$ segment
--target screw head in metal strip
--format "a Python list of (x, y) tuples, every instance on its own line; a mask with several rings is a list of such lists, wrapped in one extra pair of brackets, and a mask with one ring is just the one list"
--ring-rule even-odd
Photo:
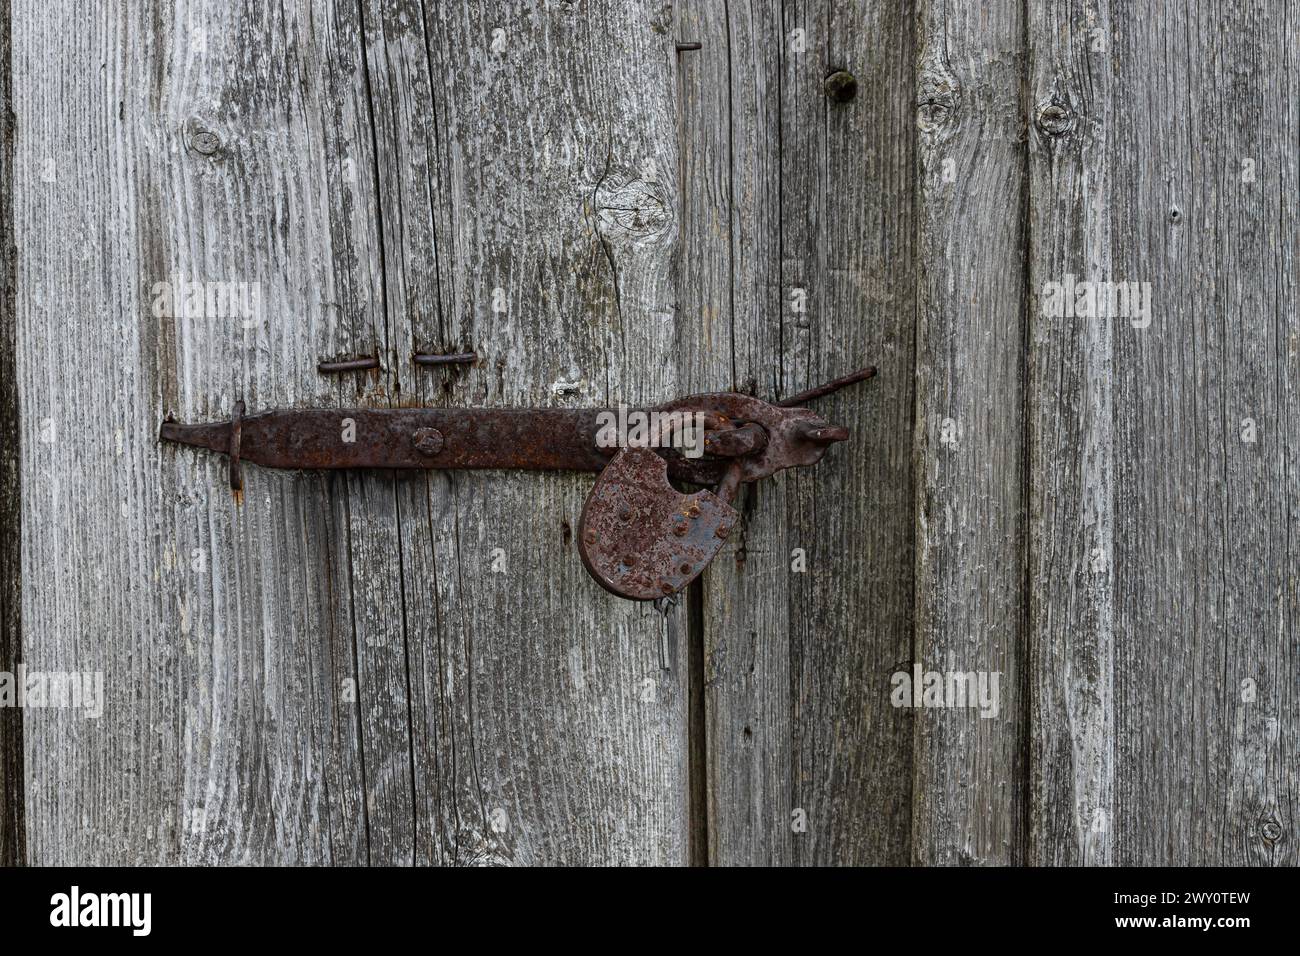
[(437, 429), (429, 427), (423, 427), (415, 430), (412, 435), (412, 445), (420, 454), (431, 457), (438, 454), (443, 449), (444, 439), (442, 433)]

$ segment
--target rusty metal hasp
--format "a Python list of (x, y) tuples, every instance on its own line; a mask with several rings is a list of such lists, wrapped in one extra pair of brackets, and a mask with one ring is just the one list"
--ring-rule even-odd
[[(875, 368), (868, 368), (773, 404), (737, 392), (696, 395), (644, 410), (439, 408), (277, 410), (248, 415), (241, 400), (229, 421), (203, 424), (163, 423), (160, 439), (229, 454), (231, 488), (242, 491), (242, 462), (287, 469), (514, 469), (601, 472), (585, 503), (579, 526), (578, 548), (587, 570), (607, 591), (636, 601), (667, 597), (685, 588), (715, 556), (739, 518), (731, 503), (742, 483), (759, 480), (785, 468), (817, 464), (829, 445), (849, 438), (847, 430), (828, 423), (802, 404), (874, 375)], [(674, 489), (672, 481), (713, 488), (688, 494)]]

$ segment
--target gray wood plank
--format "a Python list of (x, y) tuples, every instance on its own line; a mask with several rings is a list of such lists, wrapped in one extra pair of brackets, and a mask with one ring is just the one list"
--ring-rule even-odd
[[(0, 673), (16, 675), (21, 653), (20, 616), (21, 600), (20, 551), (21, 489), (18, 467), (18, 399), (15, 369), (15, 317), (16, 253), (13, 226), (13, 130), (10, 82), (10, 21), (8, 0), (0, 0)], [(0, 710), (0, 866), (16, 865), (25, 859), (22, 784), (22, 711), (13, 706)]]
[[(325, 478), (250, 470), (243, 506), (229, 502), (217, 459), (153, 445), (159, 418), (225, 418), (237, 396), (259, 406), (403, 402), (402, 385), (419, 400), (541, 405), (660, 400), (674, 394), (671, 266), (675, 240), (675, 140), (667, 22), (628, 7), (602, 19), (526, 8), (431, 13), (424, 38), (416, 7), (177, 10), (169, 23), (105, 14), (98, 28), (47, 53), (38, 40), (64, 12), (32, 5), (18, 11), (18, 94), (24, 118), (24, 235), (21, 388), (31, 398), (74, 393), (86, 417), (45, 416), (119, 441), (40, 443), (40, 413), (26, 418), (26, 474), (84, 474), (27, 506), (26, 558), (60, 586), (29, 585), (30, 654), (47, 666), (91, 663), (106, 672), (111, 706), (103, 721), (75, 723), (55, 712), (28, 715), (30, 835), (38, 861), (676, 862), (687, 854), (684, 646), (668, 673), (659, 671), (660, 615), (607, 597), (582, 572), (570, 537), (589, 479), (475, 476), (400, 483), (383, 474)], [(188, 277), (257, 278), (265, 321), (243, 329), (151, 317), (145, 281), (177, 271)], [(80, 95), (106, 175), (70, 168), (55, 190), (34, 186), (45, 155), (68, 151), (61, 87), (44, 81), (90, 61), (112, 63), (116, 82)], [(459, 336), (489, 356), (455, 391), (403, 372), (410, 347)], [(318, 358), (376, 351), (386, 360), (381, 376), (334, 382), (315, 374)], [(49, 300), (72, 274), (79, 292), (55, 311)], [(542, 61), (560, 87), (544, 92), (531, 65)], [(592, 51), (581, 71), (568, 62), (573, 49)], [(412, 76), (436, 95), (411, 100)], [(493, 573), (500, 547), (508, 573)]]
[[(346, 858), (382, 865), (410, 864), (414, 858), (414, 781), (409, 769), (411, 746), (407, 675), (407, 638), (398, 550), (400, 516), (396, 491), (391, 475), (364, 472), (330, 478), (326, 484), (333, 518), (325, 556), (331, 563), (331, 591), (343, 598), (333, 606), (330, 659), (337, 674), (334, 683), (340, 714), (356, 731), (335, 735), (336, 788), (331, 785), (332, 834), (342, 834)], [(379, 371), (341, 375), (329, 385), (332, 403), (343, 407), (397, 404), (411, 347), (410, 326), (391, 305), (383, 174), (387, 164), (379, 132), (387, 115), (375, 102), (374, 89), (383, 77), (370, 69), (371, 27), (363, 4), (349, 4), (330, 9), (312, 59), (322, 93), (319, 128), (312, 128), (330, 159), (324, 169), (329, 196), (340, 197), (330, 208), (330, 245), (349, 268), (338, 269), (331, 297), (324, 303), (329, 357), (376, 356), (383, 364)]]
[[(439, 613), (426, 587), (412, 587), (409, 541), (427, 526), (423, 480), (398, 481), (391, 475), (349, 475), (349, 567), (356, 614), (356, 648), (366, 770), (367, 819), (372, 861), (397, 864), (452, 862), (455, 858), (429, 832), (442, 796), (435, 776), (431, 793), (420, 756), (429, 744), (420, 730), (428, 720), (418, 682), (430, 633), (422, 624)], [(429, 396), (409, 356), (430, 326), (437, 330), (441, 311), (438, 277), (442, 262), (433, 221), (448, 208), (446, 191), (429, 172), (428, 154), (439, 151), (436, 115), (442, 104), (434, 100), (428, 64), (427, 30), (420, 4), (360, 3), (364, 49), (357, 69), (364, 82), (357, 92), (366, 118), (365, 136), (372, 161), (362, 173), (372, 182), (376, 198), (372, 211), (381, 232), (381, 293), (376, 307), (377, 347), (384, 351), (386, 371), (383, 391), (372, 396), (379, 404), (425, 403)]]
[[(314, 363), (342, 346), (336, 306), (370, 314), (377, 247), (364, 177), (353, 184), (335, 148), (339, 101), (327, 70), (349, 66), (321, 49), (360, 45), (344, 11), (255, 5), (98, 9), (89, 20), (59, 4), (19, 3), (14, 10), (14, 100), (19, 119), (14, 185), (20, 232), (18, 338), (24, 475), (28, 475), (23, 545), (24, 587), (25, 655), (33, 668), (103, 671), (108, 705), (97, 722), (53, 709), (27, 712), (25, 743), (30, 856), (37, 863), (317, 862), (365, 860), (365, 821), (348, 795), (362, 791), (355, 714), (342, 685), (351, 675), (347, 579), (336, 557), (341, 529), (319, 477), (248, 470), (243, 505), (233, 502), (216, 456), (157, 446), (157, 425), (166, 413), (185, 421), (227, 417), (237, 397), (256, 407), (330, 402), (337, 383), (321, 381)], [(260, 283), (260, 309), (252, 316), (154, 314), (155, 283), (175, 278)], [(85, 29), (60, 29), (75, 18)]]
[(1029, 724), (1028, 862), (1037, 865), (1109, 865), (1113, 858), (1115, 744), (1114, 681), (1115, 355), (1115, 320), (1053, 315), (1042, 290), (1068, 282), (1067, 276), (1101, 283), (1112, 279), (1110, 169), (1112, 20), (1106, 3), (1053, 2), (1028, 7), (1029, 101), (1029, 363), (1027, 372), (1029, 517), (1027, 603)]
[(1115, 711), (1116, 739), (1114, 859), (1116, 863), (1296, 865), (1300, 711), (1297, 618), (1297, 376), (1297, 144), (1300, 140), (1296, 11), (1293, 7), (1114, 4), (1113, 21), (1144, 23), (1144, 29), (1114, 32), (1115, 101), (1131, 107), (1117, 113), (1112, 152), (1112, 256), (1117, 277), (1152, 284), (1152, 319), (1146, 329), (1116, 321)]
[[(676, 132), (672, 79), (673, 41), (666, 12), (631, 4), (544, 8), (528, 3), (475, 3), (454, 7), (368, 4), (366, 36), (384, 226), (385, 293), (390, 327), (405, 324), (421, 349), (480, 352), (480, 364), (460, 371), (422, 370), (404, 376), (400, 399), (424, 405), (587, 406), (665, 400), (681, 392), (673, 267), (677, 245)], [(576, 554), (574, 533), (591, 476), (449, 474), (399, 482), (389, 540), (398, 570), (408, 666), (379, 676), (378, 692), (409, 700), (415, 860), (422, 863), (686, 863), (689, 851), (686, 645), (673, 647), (670, 671), (660, 669), (660, 638), (668, 622), (650, 607), (615, 600), (588, 578)], [(677, 608), (672, 623), (683, 630), (685, 607)]]
[[(678, 57), (681, 97), (683, 226), (680, 299), (683, 332), (692, 338), (692, 393), (737, 388), (771, 397), (780, 385), (781, 272), (780, 247), (781, 22), (778, 10), (695, 3), (679, 7), (678, 36), (703, 43), (702, 50), (684, 52)], [(792, 863), (794, 848), (790, 830), (794, 777), (787, 607), (789, 585), (782, 550), (786, 484), (779, 478), (760, 490), (743, 489), (738, 500), (744, 522), (702, 577), (694, 598), (700, 605), (701, 674), (704, 716), (701, 772), (704, 779), (707, 861), (716, 865)]]
[(916, 712), (912, 830), (914, 863), (923, 864), (1019, 863), (1024, 851), (1025, 700), (1022, 692), (1026, 521), (1024, 505), (1025, 302), (1024, 125), (1021, 99), (1025, 66), (1025, 25), (1022, 7), (921, 0), (917, 7), (917, 115), (919, 128), (915, 454), (917, 543), (914, 663), (925, 671), (999, 674), (998, 715), (985, 718), (977, 708), (923, 707)]
[[(881, 366), (878, 380), (815, 405), (828, 418), (853, 430), (853, 444), (835, 448), (814, 472), (785, 474), (743, 493), (745, 525), (704, 577), (702, 608), (705, 654), (709, 860), (719, 864), (870, 864), (906, 862), (909, 852), (911, 714), (889, 703), (889, 675), (910, 656), (912, 603), (911, 436), (915, 279), (912, 269), (914, 148), (910, 19), (888, 4), (812, 4), (786, 8), (783, 18), (768, 9), (690, 4), (680, 12), (680, 38), (704, 42), (703, 50), (681, 54), (684, 223), (681, 304), (698, 366), (696, 390), (737, 387), (772, 399), (871, 363)], [(860, 93), (848, 104), (829, 101), (823, 84), (828, 72), (843, 68), (857, 76)]]

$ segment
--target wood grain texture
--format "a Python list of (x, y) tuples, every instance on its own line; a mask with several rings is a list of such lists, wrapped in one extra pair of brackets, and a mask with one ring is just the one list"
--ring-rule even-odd
[[(776, 8), (692, 3), (679, 8), (678, 36), (703, 43), (703, 50), (680, 53), (683, 221), (680, 308), (683, 332), (693, 338), (693, 392), (738, 387), (771, 398), (780, 387), (782, 300), (780, 249), (781, 116), (780, 81), (784, 25)], [(737, 502), (744, 521), (701, 579), (699, 632), (703, 726), (694, 729), (703, 736), (704, 817), (709, 863), (769, 865), (793, 862), (790, 816), (795, 807), (788, 622), (786, 615), (789, 583), (781, 527), (787, 485), (778, 479), (761, 489), (743, 488)]]
[(999, 674), (998, 716), (984, 719), (975, 708), (921, 708), (915, 714), (912, 856), (917, 864), (1017, 863), (1024, 857), (1025, 805), (1024, 589), (1026, 526), (1024, 503), (1025, 302), (1025, 128), (1021, 98), (1025, 65), (1023, 8), (1012, 4), (972, 5), (941, 0), (921, 0), (917, 6), (918, 213), (915, 456), (916, 494), (916, 618), (914, 661), (926, 671)]
[[(782, 15), (761, 6), (692, 4), (680, 10), (679, 35), (704, 42), (703, 51), (681, 53), (684, 215), (682, 289), (683, 334), (693, 334), (700, 390), (723, 384), (777, 398), (871, 363), (882, 368), (878, 380), (816, 403), (819, 412), (854, 433), (854, 443), (834, 449), (813, 473), (787, 473), (743, 492), (744, 528), (706, 574), (703, 591), (710, 862), (721, 864), (829, 864), (905, 862), (909, 853), (911, 714), (889, 706), (889, 674), (911, 654), (912, 553), (910, 432), (913, 320), (911, 59), (911, 21), (887, 4), (787, 4)], [(859, 80), (859, 96), (844, 104), (828, 99), (823, 81), (835, 69), (849, 69)]]
[(1029, 515), (1027, 602), (1028, 621), (1029, 773), (1027, 862), (1037, 865), (1107, 865), (1112, 862), (1114, 817), (1114, 468), (1114, 339), (1116, 319), (1055, 315), (1042, 290), (1070, 281), (1113, 281), (1109, 190), (1113, 27), (1107, 3), (1061, 1), (1028, 7), (1029, 104), (1028, 296), (1029, 330), (1027, 395)]
[[(400, 5), (376, 12), (367, 29), (376, 115), (391, 114), (392, 127), (377, 134), (392, 176), (381, 170), (390, 305), (416, 316), (416, 341), (433, 350), (476, 349), (485, 361), (459, 375), (421, 370), (412, 386), (417, 403), (570, 407), (663, 401), (680, 393), (673, 268), (677, 245), (676, 128), (669, 11), (637, 4), (538, 7), (530, 3), (476, 3), (459, 7), (428, 5), (425, 37), (411, 37)], [(588, 577), (577, 557), (574, 536), (590, 476), (434, 474), (399, 488), (401, 568), (410, 646), (418, 861), (592, 864), (688, 862), (687, 646), (679, 641), (661, 670), (660, 643), (669, 622), (651, 607), (614, 600)], [(684, 630), (685, 607), (676, 608), (672, 625)], [(419, 92), (427, 81), (436, 113)], [(432, 216), (425, 190), (440, 200)]]
[[(338, 338), (372, 309), (377, 242), (366, 210), (374, 203), (364, 176), (351, 181), (335, 143), (359, 138), (336, 111), (360, 42), (351, 10), (165, 4), (85, 10), (22, 3), (15, 10), (14, 74), (19, 123), (15, 194), (22, 214), (19, 384), (25, 402), (23, 474), (42, 477), (24, 499), (25, 653), (32, 668), (103, 671), (108, 705), (98, 721), (55, 710), (29, 711), (26, 718), (28, 833), (32, 862), (336, 862), (365, 860), (365, 822), (349, 795), (362, 793), (355, 711), (340, 704), (342, 679), (351, 678), (349, 593), (336, 510), (317, 476), (250, 472), (242, 506), (227, 491), (224, 460), (157, 445), (158, 422), (166, 415), (189, 421), (227, 418), (236, 398), (253, 408), (331, 402), (334, 385), (316, 375), (316, 360), (352, 346)], [(158, 303), (158, 282), (257, 282), (260, 301), (250, 316)], [(100, 74), (104, 80), (71, 90), (63, 79)], [(59, 32), (55, 25), (76, 19), (85, 29)], [(327, 43), (344, 51), (315, 54)]]
[[(252, 408), (396, 403), (561, 404), (658, 401), (672, 396), (675, 122), (667, 21), (630, 5), (602, 18), (520, 4), (423, 11), (419, 4), (175, 6), (95, 11), (90, 27), (50, 48), (40, 38), (73, 10), (27, 4), (14, 13), (23, 233), (20, 386), (27, 398), (25, 474), (62, 476), (25, 503), (24, 563), (44, 571), (27, 579), (28, 656), (43, 668), (104, 670), (110, 707), (98, 723), (52, 710), (27, 714), (32, 857), (39, 862), (684, 862), (687, 846), (684, 645), (670, 671), (660, 671), (662, 615), (608, 598), (581, 570), (571, 537), (588, 483), (579, 477), (303, 475), (250, 470), (242, 506), (224, 490), (222, 460), (154, 444), (159, 419), (224, 419), (238, 397)], [(151, 315), (151, 283), (170, 278), (259, 281), (262, 307), (255, 322)], [(410, 370), (410, 349), (462, 344), (480, 349), (487, 361), (463, 377)], [(381, 374), (330, 380), (315, 372), (318, 359), (377, 353)], [(102, 61), (109, 80), (72, 93), (61, 82)], [(53, 156), (55, 180), (39, 178)]]
[[(15, 333), (16, 255), (13, 226), (13, 115), (11, 107), (10, 30), (9, 1), (0, 0), (0, 673), (15, 674), (21, 657), (21, 581), (20, 564), (21, 516), (18, 441), (19, 417), (18, 392), (15, 371)], [(0, 709), (0, 866), (13, 866), (25, 861), (22, 779), (22, 711), (13, 707)]]
[(1300, 342), (1297, 320), (1297, 185), (1300, 181), (1297, 13), (1294, 7), (1178, 6), (1127, 2), (1111, 7), (1114, 23), (1143, 23), (1143, 30), (1115, 30), (1116, 126), (1111, 153), (1113, 268), (1119, 277), (1152, 283), (1152, 321), (1147, 329), (1116, 323), (1115, 709), (1116, 735), (1114, 859), (1116, 863), (1296, 865), (1300, 763), (1300, 637), (1297, 633), (1297, 400)]
[[(1300, 765), (1300, 477), (1300, 326), (1297, 322), (1300, 66), (1295, 9), (1125, 0), (1049, 0), (1041, 5), (813, 0), (786, 3), (295, 0), (289, 4), (0, 0), (0, 668), (104, 673), (104, 716), (52, 708), (0, 711), (0, 863), (79, 864), (1296, 864)], [(613, 599), (584, 573), (573, 540), (590, 476), (487, 473), (295, 473), (246, 468), (242, 504), (229, 494), (223, 457), (157, 444), (158, 422), (227, 419), (235, 401), (269, 407), (608, 406), (730, 388), (776, 399), (870, 362), (880, 376), (814, 406), (854, 435), (817, 466), (743, 489), (743, 527), (681, 603), (665, 611)], [(998, 710), (892, 707), (892, 673), (922, 669), (999, 674)], [(1152, 321), (1049, 314), (1045, 286), (1069, 278), (1150, 283)], [(256, 284), (254, 312), (188, 310), (156, 287), (175, 280)], [(414, 351), (477, 351), (472, 367), (415, 368)], [(377, 372), (319, 375), (320, 359), (377, 355)], [(839, 68), (857, 76), (856, 98), (832, 102), (824, 80)]]

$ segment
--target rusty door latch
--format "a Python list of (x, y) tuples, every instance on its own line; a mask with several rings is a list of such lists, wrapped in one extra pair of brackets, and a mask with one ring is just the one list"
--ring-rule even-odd
[[(590, 574), (611, 593), (637, 601), (668, 597), (689, 585), (716, 555), (739, 517), (732, 503), (741, 483), (753, 482), (790, 467), (816, 465), (830, 445), (850, 435), (801, 405), (876, 374), (872, 366), (773, 404), (739, 393), (712, 393), (688, 397), (639, 412), (574, 409), (431, 408), (275, 410), (246, 416), (243, 401), (237, 403), (230, 421), (201, 424), (163, 423), (160, 438), (229, 455), (231, 489), (242, 491), (242, 462), (287, 469), (510, 469), (600, 472), (583, 508), (578, 531), (578, 551)], [(643, 434), (629, 435), (611, 426), (612, 417), (649, 423)], [(677, 491), (671, 481), (706, 487), (690, 494)]]

